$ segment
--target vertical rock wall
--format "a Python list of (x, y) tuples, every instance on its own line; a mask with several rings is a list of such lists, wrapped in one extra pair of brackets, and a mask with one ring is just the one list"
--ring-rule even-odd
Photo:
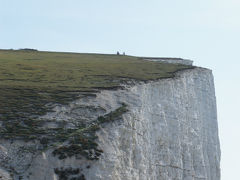
[[(128, 112), (124, 114), (121, 118), (109, 123), (105, 123), (97, 133), (99, 148), (105, 152), (101, 155), (99, 160), (86, 160), (85, 158), (77, 159), (73, 157), (61, 160), (52, 155), (53, 148), (41, 153), (27, 151), (23, 151), (23, 147), (32, 149), (38, 144), (24, 142), (20, 141), (13, 144), (7, 141), (1, 141), (0, 152), (1, 157), (0, 162), (1, 167), (0, 172), (5, 179), (24, 180), (62, 180), (59, 175), (63, 171), (70, 174), (67, 179), (74, 180), (74, 178), (90, 180), (201, 180), (205, 179), (210, 180), (220, 180), (220, 152), (216, 111), (216, 103), (213, 77), (211, 71), (203, 68), (195, 68), (177, 73), (176, 77), (168, 79), (134, 85), (123, 90), (111, 91), (107, 90), (97, 94), (97, 97), (88, 97), (84, 99), (77, 100), (68, 106), (60, 107), (56, 107), (54, 112), (48, 114), (43, 118), (52, 119), (59, 121), (69, 121), (69, 124), (77, 118), (89, 120), (94, 119), (119, 107), (123, 102), (127, 104)], [(13, 175), (6, 173), (9, 168), (14, 169), (15, 174)], [(96, 107), (94, 111), (88, 109), (90, 107)]]
[(178, 73), (178, 77), (135, 86), (126, 91), (112, 92), (106, 91), (101, 93), (98, 98), (113, 101), (121, 101), (126, 102), (129, 106), (129, 112), (123, 116), (123, 121), (117, 121), (108, 125), (98, 133), (99, 137), (99, 143), (104, 152), (99, 161), (95, 163), (86, 175), (87, 179), (91, 179), (146, 180), (198, 180), (202, 179), (215, 180), (220, 180), (220, 151), (218, 135), (218, 130), (216, 110), (216, 103), (213, 77), (210, 70), (199, 68)]

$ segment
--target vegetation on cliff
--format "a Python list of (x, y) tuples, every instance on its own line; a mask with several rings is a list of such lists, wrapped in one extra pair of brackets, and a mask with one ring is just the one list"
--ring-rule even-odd
[[(118, 117), (128, 110), (124, 104), (119, 109), (97, 119), (94, 125), (87, 127), (83, 125), (77, 129), (64, 129), (60, 128), (50, 129), (41, 128), (44, 122), (38, 118), (50, 111), (57, 104), (67, 104), (71, 101), (82, 96), (94, 96), (100, 89), (113, 89), (120, 88), (122, 84), (132, 81), (143, 81), (156, 80), (162, 78), (169, 78), (174, 77), (174, 73), (180, 70), (192, 68), (191, 66), (176, 64), (168, 64), (156, 62), (146, 61), (141, 58), (137, 57), (121, 55), (66, 53), (54, 52), (47, 52), (28, 50), (0, 50), (0, 121), (1, 125), (0, 136), (2, 138), (15, 140), (20, 139), (27, 141), (32, 140), (38, 140), (43, 146), (47, 148), (49, 144), (54, 145), (68, 141), (71, 143), (66, 146), (57, 147), (53, 154), (63, 159), (78, 153), (84, 155), (89, 159), (97, 159), (99, 154), (101, 154), (101, 150), (97, 149), (97, 145), (94, 141), (96, 131), (101, 123), (108, 122)], [(91, 154), (90, 148), (96, 150)]]

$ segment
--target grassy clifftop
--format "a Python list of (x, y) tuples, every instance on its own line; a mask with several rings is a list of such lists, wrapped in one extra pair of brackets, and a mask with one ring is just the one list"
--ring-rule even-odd
[(37, 129), (38, 123), (37, 118), (49, 111), (56, 103), (65, 104), (74, 99), (80, 94), (85, 95), (92, 95), (100, 89), (105, 88), (115, 89), (125, 82), (132, 79), (141, 81), (154, 80), (162, 78), (174, 77), (174, 72), (185, 69), (192, 68), (191, 66), (176, 64), (168, 64), (146, 61), (138, 57), (117, 55), (91, 54), (70, 53), (52, 52), (45, 52), (29, 50), (0, 50), (0, 121), (2, 125), (0, 135), (5, 138), (9, 138), (27, 136), (33, 132), (35, 125)]
[(165, 64), (141, 60), (139, 57), (112, 55), (96, 54), (65, 53), (49, 52), (1, 50), (0, 53), (0, 87), (19, 88), (49, 89), (56, 90), (89, 90), (100, 87), (111, 87), (118, 86), (121, 81), (125, 79), (152, 80), (161, 78), (172, 77), (174, 72), (181, 69), (189, 68), (183, 65)]

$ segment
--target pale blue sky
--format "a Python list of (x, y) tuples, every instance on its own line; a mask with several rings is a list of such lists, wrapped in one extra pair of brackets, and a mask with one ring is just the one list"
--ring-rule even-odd
[(240, 54), (239, 50), (240, 44), (240, 0), (170, 0), (166, 1), (160, 0), (90, 0), (86, 1), (76, 0), (0, 0), (0, 48), (4, 49), (9, 48), (34, 48), (42, 50), (86, 52), (114, 53), (117, 51), (124, 51), (128, 54), (142, 56), (157, 56), (180, 57), (194, 60), (196, 65), (211, 68), (215, 77), (220, 135), (222, 154), (222, 180), (236, 180), (240, 179), (239, 169), (240, 155), (240, 119), (237, 114), (240, 107)]

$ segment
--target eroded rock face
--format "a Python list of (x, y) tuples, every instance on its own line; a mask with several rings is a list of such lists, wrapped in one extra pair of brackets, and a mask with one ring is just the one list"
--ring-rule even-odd
[[(68, 121), (68, 127), (72, 127), (79, 119), (87, 119), (89, 124), (98, 117), (115, 110), (123, 103), (127, 104), (128, 111), (119, 118), (112, 122), (104, 123), (97, 132), (99, 148), (103, 150), (103, 154), (99, 158), (99, 160), (88, 160), (82, 156), (82, 158), (70, 157), (62, 160), (52, 155), (52, 147), (42, 152), (35, 152), (27, 151), (18, 153), (22, 146), (31, 148), (34, 143), (28, 143), (20, 141), (12, 145), (11, 142), (1, 141), (0, 154), (2, 158), (0, 164), (6, 177), (15, 179), (38, 180), (77, 179), (98, 180), (160, 180), (196, 180), (201, 179), (216, 180), (220, 180), (220, 149), (219, 145), (214, 86), (212, 74), (210, 70), (199, 68), (179, 72), (175, 78), (161, 80), (153, 82), (139, 84), (129, 87), (124, 90), (111, 91), (107, 90), (102, 91), (95, 97), (80, 99), (73, 102), (68, 106), (56, 107), (54, 112), (48, 114), (41, 118), (54, 119), (57, 121)], [(13, 169), (12, 174), (6, 174), (10, 167)], [(47, 124), (46, 126), (54, 126), (54, 124)]]

